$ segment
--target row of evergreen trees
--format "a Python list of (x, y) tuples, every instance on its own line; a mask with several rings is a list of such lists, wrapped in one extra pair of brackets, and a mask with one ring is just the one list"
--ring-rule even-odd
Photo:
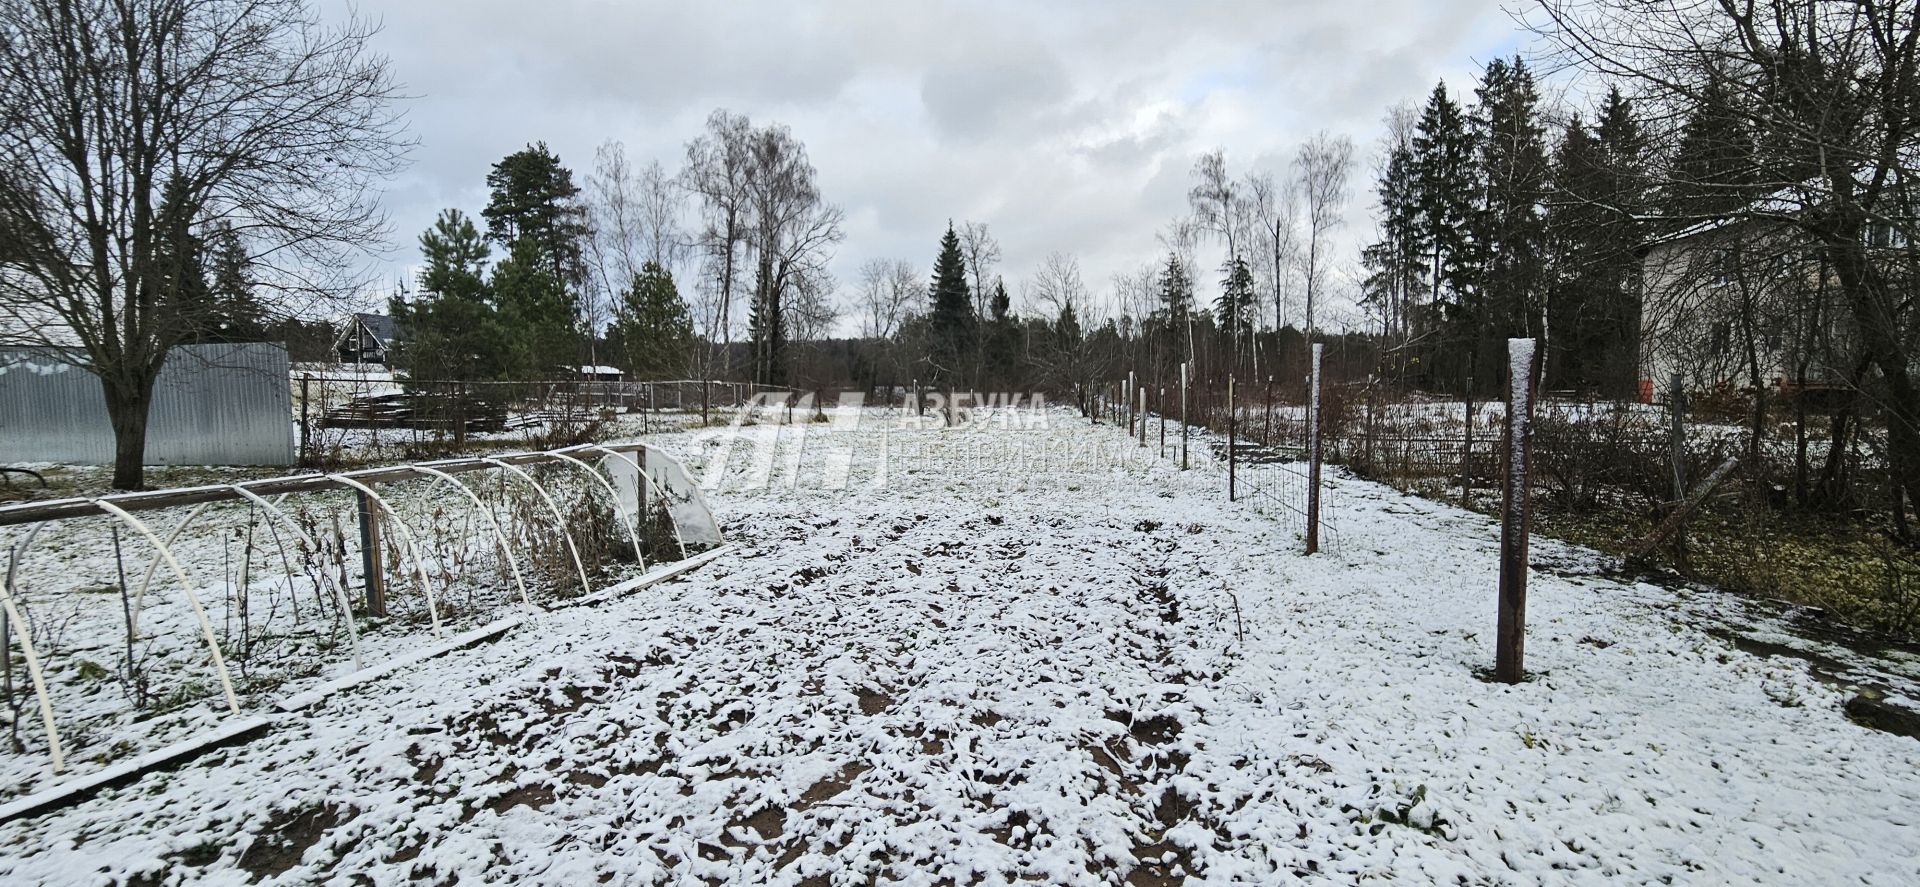
[(1487, 64), (1470, 107), (1463, 108), (1440, 82), (1415, 119), (1391, 119), (1387, 154), (1376, 185), (1381, 238), (1363, 251), (1364, 299), (1400, 358), (1394, 371), (1410, 384), (1455, 388), (1497, 386), (1504, 337), (1528, 335), (1549, 342), (1547, 374), (1556, 386), (1623, 392), (1632, 382), (1637, 296), (1632, 284), (1650, 193), (1644, 140), (1630, 100), (1611, 90), (1591, 126), (1576, 113), (1568, 118), (1551, 155), (1539, 93), (1526, 63), (1517, 57)]
[(1469, 384), (1483, 390), (1497, 384), (1506, 336), (1535, 336), (1547, 342), (1545, 377), (1549, 386), (1627, 397), (1635, 384), (1641, 296), (1638, 275), (1641, 249), (1651, 240), (1700, 220), (1720, 218), (1753, 199), (1757, 177), (1724, 91), (1709, 87), (1687, 113), (1668, 152), (1657, 151), (1635, 104), (1616, 88), (1608, 91), (1590, 120), (1575, 110), (1551, 127), (1531, 72), (1518, 56), (1487, 64), (1469, 107), (1456, 102), (1442, 81), (1416, 115), (1390, 114), (1386, 154), (1376, 185), (1380, 238), (1363, 250), (1364, 301), (1398, 358), (1390, 369), (1408, 384), (1463, 390)]
[[(647, 262), (620, 293), (603, 339), (584, 303), (588, 279), (583, 251), (589, 228), (572, 172), (542, 142), (517, 151), (495, 164), (487, 178), (491, 197), (482, 212), (484, 233), (460, 209), (446, 209), (419, 240), (424, 265), (414, 294), (395, 295), (389, 310), (404, 334), (397, 360), (417, 380), (487, 381), (568, 378), (585, 361), (607, 360), (640, 377), (657, 377), (682, 371), (693, 337), (688, 311), (669, 270)], [(497, 247), (505, 256), (488, 268)]]

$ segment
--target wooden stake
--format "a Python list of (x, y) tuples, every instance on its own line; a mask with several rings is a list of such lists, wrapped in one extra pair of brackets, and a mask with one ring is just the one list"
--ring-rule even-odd
[(370, 616), (381, 617), (387, 615), (382, 545), (383, 535), (380, 523), (380, 514), (371, 498), (365, 492), (356, 492), (356, 496), (360, 535), (366, 614)]
[(1713, 489), (1721, 483), (1737, 464), (1737, 457), (1729, 457), (1711, 472), (1654, 531), (1640, 541), (1628, 555), (1628, 560), (1638, 560), (1643, 558), (1664, 539), (1679, 530), (1691, 513), (1699, 508)]

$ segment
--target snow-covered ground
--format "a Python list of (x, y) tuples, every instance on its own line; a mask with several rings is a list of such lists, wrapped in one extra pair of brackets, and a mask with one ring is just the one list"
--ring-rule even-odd
[(1497, 527), (1483, 517), (1328, 473), (1342, 534), (1335, 553), (1303, 558), (1296, 533), (1249, 502), (1226, 503), (1216, 469), (1190, 470), (1059, 410), (1037, 420), (928, 431), (879, 411), (808, 426), (751, 425), (746, 438), (785, 442), (767, 461), (706, 432), (672, 438), (696, 467), (728, 454), (714, 504), (738, 551), (701, 571), (605, 605), (549, 611), (502, 638), (337, 697), (259, 738), (45, 816), (0, 826), (0, 882), (11, 883), (664, 883), (1350, 883), (1916, 883), (1920, 869), (1920, 742), (1856, 727), (1840, 713), (1846, 693), (1811, 677), (1798, 659), (1753, 657), (1696, 625), (1686, 595), (1589, 573), (1592, 555), (1536, 538), (1529, 604), (1528, 683), (1504, 687), (1477, 676), (1492, 660)]

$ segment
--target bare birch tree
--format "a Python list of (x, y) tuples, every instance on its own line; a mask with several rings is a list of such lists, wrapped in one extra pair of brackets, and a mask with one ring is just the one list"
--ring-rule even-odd
[(898, 333), (911, 312), (911, 307), (925, 294), (920, 276), (911, 263), (903, 260), (871, 259), (861, 265), (858, 294), (860, 317), (860, 336), (867, 338), (891, 339)]
[(1306, 217), (1306, 239), (1303, 266), (1305, 290), (1306, 333), (1310, 338), (1314, 331), (1316, 299), (1323, 293), (1327, 263), (1328, 235), (1342, 223), (1348, 192), (1348, 183), (1353, 163), (1353, 144), (1346, 135), (1336, 136), (1323, 131), (1309, 139), (1302, 147), (1294, 162), (1296, 177)]

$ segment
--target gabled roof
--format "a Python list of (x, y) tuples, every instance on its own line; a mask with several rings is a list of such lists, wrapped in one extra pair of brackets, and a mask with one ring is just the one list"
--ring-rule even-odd
[(381, 347), (386, 347), (396, 336), (398, 329), (396, 324), (390, 316), (370, 313), (354, 313), (351, 318)]

